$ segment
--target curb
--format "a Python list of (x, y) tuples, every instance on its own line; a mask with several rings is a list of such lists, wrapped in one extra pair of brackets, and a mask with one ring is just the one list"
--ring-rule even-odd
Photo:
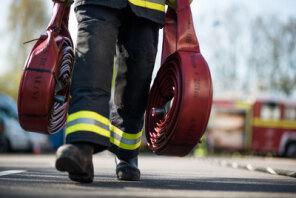
[(220, 165), (221, 166), (225, 167), (229, 167), (237, 169), (242, 169), (250, 171), (254, 171), (266, 173), (274, 175), (288, 176), (289, 177), (296, 178), (296, 171), (292, 171), (280, 169), (276, 169), (269, 167), (256, 167), (250, 164), (240, 164), (236, 162), (232, 162), (224, 160), (218, 161), (220, 160), (214, 160), (215, 163)]

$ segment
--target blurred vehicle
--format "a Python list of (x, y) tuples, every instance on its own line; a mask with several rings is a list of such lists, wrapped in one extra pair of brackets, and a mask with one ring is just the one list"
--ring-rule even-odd
[(1, 132), (0, 137), (0, 150), (1, 152), (20, 151), (28, 151), (32, 150), (30, 138), (28, 136), (25, 131), (23, 131), (15, 118), (10, 117), (6, 115), (1, 112), (0, 117)]
[(209, 124), (207, 135), (207, 140), (209, 151), (229, 151), (233, 152), (238, 151), (248, 151), (260, 154), (272, 154), (296, 158), (296, 102), (291, 101), (264, 99), (259, 99), (253, 102), (240, 101), (222, 100), (216, 100), (213, 104), (213, 110)]
[(17, 106), (15, 101), (10, 97), (4, 94), (0, 94), (0, 152), (23, 151), (32, 151), (37, 152), (42, 149), (48, 147), (48, 141), (46, 136), (39, 134), (28, 133), (21, 128), (18, 121), (17, 110)]
[(236, 101), (217, 100), (213, 102), (213, 107), (211, 115), (209, 122), (207, 134), (207, 139), (209, 150), (214, 152), (217, 151), (244, 151), (249, 144), (250, 136), (250, 127), (248, 122), (246, 121), (250, 120), (250, 111), (251, 105), (247, 103)]

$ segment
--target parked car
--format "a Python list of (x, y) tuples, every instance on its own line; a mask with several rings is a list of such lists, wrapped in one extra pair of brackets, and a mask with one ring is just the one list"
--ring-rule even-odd
[(8, 116), (1, 112), (0, 116), (2, 128), (3, 129), (0, 136), (1, 137), (0, 150), (1, 152), (18, 151), (28, 151), (32, 150), (30, 138), (29, 137), (26, 133), (20, 126), (16, 119)]
[(38, 152), (48, 147), (48, 138), (42, 134), (29, 133), (22, 129), (18, 121), (17, 108), (16, 103), (14, 99), (4, 94), (0, 94), (0, 152), (22, 151), (31, 151)]

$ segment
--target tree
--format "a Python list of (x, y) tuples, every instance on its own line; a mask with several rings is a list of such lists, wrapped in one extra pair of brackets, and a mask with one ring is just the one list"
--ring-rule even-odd
[(33, 42), (32, 44), (24, 45), (23, 46), (23, 42), (30, 40), (34, 38), (38, 38), (41, 33), (45, 30), (46, 26), (49, 21), (48, 8), (48, 3), (43, 0), (15, 0), (10, 3), (9, 10), (7, 20), (8, 27), (7, 28), (8, 32), (11, 36), (11, 42), (10, 49), (7, 49), (8, 54), (7, 54), (9, 62), (6, 63), (9, 65), (10, 70), (2, 76), (0, 78), (0, 91), (8, 94), (16, 98), (17, 94), (18, 87), (21, 74), (21, 70), (25, 62), (27, 56), (32, 47)]
[(221, 15), (217, 14), (214, 21), (205, 17), (203, 19), (204, 24), (211, 24), (213, 27), (208, 27), (209, 31), (205, 34), (201, 34), (201, 41), (206, 42), (205, 46), (209, 49), (206, 57), (212, 70), (215, 93), (222, 96), (229, 95), (226, 93), (243, 96), (255, 95), (256, 96), (260, 95), (264, 92), (269, 94), (276, 93), (280, 93), (289, 97), (296, 92), (296, 17), (284, 20), (279, 14), (275, 15), (262, 15), (262, 12), (256, 16), (250, 15), (244, 4), (234, 4), (226, 9)]
[(26, 57), (27, 57), (28, 53), (31, 48), (31, 45), (23, 45), (23, 42), (30, 40), (34, 38), (38, 38), (40, 34), (44, 31), (47, 24), (49, 20), (48, 18), (47, 5), (43, 0), (14, 0), (10, 5), (8, 17), (8, 31), (12, 34), (15, 45), (12, 45), (13, 54), (14, 58), (17, 53), (18, 59), (16, 63), (19, 65), (23, 64)]
[(252, 56), (250, 56), (249, 62), (255, 72), (258, 83), (262, 91), (275, 91), (280, 92), (288, 96), (292, 95), (296, 88), (296, 18), (291, 18), (287, 21), (283, 21), (274, 16), (270, 17), (258, 16), (253, 22), (251, 27), (252, 31)]
[[(209, 56), (209, 65), (213, 68), (214, 86), (215, 90), (218, 90), (219, 93), (231, 92), (241, 93), (244, 88), (246, 83), (245, 78), (241, 71), (244, 71), (245, 63), (247, 59), (248, 51), (246, 47), (246, 36), (248, 33), (247, 22), (249, 18), (248, 13), (243, 5), (238, 4), (234, 4), (234, 5), (225, 10), (221, 16), (215, 17), (215, 20), (212, 24), (213, 28), (211, 32), (206, 35), (205, 39), (208, 40), (207, 47), (211, 49)], [(206, 23), (210, 23), (208, 20)]]

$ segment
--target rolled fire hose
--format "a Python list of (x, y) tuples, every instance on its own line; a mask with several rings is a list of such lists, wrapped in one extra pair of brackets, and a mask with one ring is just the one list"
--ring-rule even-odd
[(177, 0), (177, 10), (175, 11), (169, 8), (166, 14), (164, 32), (162, 58), (162, 64), (158, 72), (151, 89), (149, 95), (145, 118), (145, 130), (148, 147), (156, 154), (161, 155), (184, 156), (191, 152), (191, 151), (200, 140), (206, 129), (211, 109), (212, 101), (212, 84), (210, 72), (207, 63), (200, 52), (198, 41), (194, 29), (191, 11), (189, 1)]
[(40, 133), (51, 134), (58, 131), (63, 128), (66, 120), (67, 112), (70, 97), (69, 94), (69, 90), (74, 59), (73, 44), (68, 28), (68, 22), (70, 9), (70, 5), (56, 1), (54, 4), (52, 17), (45, 34), (40, 36), (30, 53), (26, 61), (22, 77), (19, 88), (18, 99), (18, 111), (20, 123), (23, 129)]

